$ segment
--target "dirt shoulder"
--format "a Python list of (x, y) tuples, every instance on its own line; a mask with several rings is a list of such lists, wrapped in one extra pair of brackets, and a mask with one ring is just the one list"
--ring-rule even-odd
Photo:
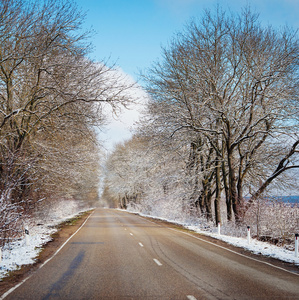
[(45, 261), (54, 255), (54, 254), (72, 234), (76, 232), (92, 212), (93, 210), (82, 213), (75, 217), (64, 222), (58, 226), (58, 230), (52, 236), (52, 240), (47, 243), (43, 246), (42, 250), (37, 258), (35, 263), (31, 265), (24, 265), (18, 270), (10, 272), (9, 276), (4, 278), (0, 282), (0, 296), (2, 295), (11, 288), (16, 285), (27, 277), (33, 272), (39, 268)]

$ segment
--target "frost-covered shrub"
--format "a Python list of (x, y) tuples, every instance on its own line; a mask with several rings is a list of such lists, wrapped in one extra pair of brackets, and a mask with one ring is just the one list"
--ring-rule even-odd
[(292, 243), (294, 239), (294, 234), (299, 232), (299, 207), (298, 203), (287, 203), (271, 199), (261, 199), (252, 206), (246, 214), (245, 220), (247, 224), (251, 226), (253, 235), (262, 240), (268, 240), (273, 242), (277, 244), (285, 244)]
[(9, 190), (1, 191), (0, 198), (0, 247), (2, 247), (8, 242), (19, 237), (22, 233), (23, 222), (22, 218), (23, 214), (23, 207), (18, 204), (20, 203), (12, 203)]
[(82, 211), (89, 209), (90, 207), (87, 206), (87, 202), (69, 199), (51, 199), (50, 201), (46, 200), (41, 202), (36, 208), (34, 212), (32, 221), (35, 223), (40, 223), (44, 224), (51, 223), (59, 223), (61, 220), (77, 214)]

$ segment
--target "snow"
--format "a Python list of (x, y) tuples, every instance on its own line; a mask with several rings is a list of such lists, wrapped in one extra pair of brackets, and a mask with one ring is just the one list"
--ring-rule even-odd
[(25, 235), (24, 238), (6, 245), (2, 251), (2, 260), (0, 266), (0, 278), (5, 277), (9, 271), (17, 270), (19, 268), (23, 265), (31, 264), (35, 262), (35, 259), (38, 255), (41, 249), (44, 244), (51, 240), (51, 235), (57, 230), (52, 227), (45, 225), (41, 226), (36, 226), (29, 231), (27, 244)]
[(253, 253), (275, 258), (285, 262), (294, 263), (295, 265), (299, 265), (299, 257), (295, 258), (295, 252), (286, 249), (266, 242), (259, 241), (255, 239), (250, 238), (249, 244), (247, 237), (235, 237), (219, 234), (215, 232), (207, 232), (202, 230), (196, 226), (185, 226), (189, 229), (198, 233), (206, 235), (226, 242), (229, 244), (248, 250)]
[(255, 254), (261, 255), (274, 258), (285, 262), (292, 263), (299, 266), (299, 257), (295, 257), (295, 252), (282, 247), (277, 246), (269, 243), (256, 240), (257, 239), (250, 238), (250, 243), (248, 243), (247, 234), (247, 229), (243, 231), (245, 232), (244, 237), (236, 237), (222, 234), (218, 235), (218, 228), (216, 227), (202, 229), (200, 225), (193, 223), (189, 221), (187, 222), (158, 217), (141, 213), (137, 211), (131, 210), (129, 212), (145, 217), (148, 217), (161, 220), (180, 225), (188, 229), (197, 233), (215, 238), (223, 241), (234, 246), (242, 248), (247, 250)]
[[(58, 216), (56, 211), (55, 218), (50, 220), (50, 223), (40, 225), (36, 225), (29, 228), (28, 243), (26, 243), (25, 235), (22, 239), (14, 242), (2, 249), (2, 260), (0, 264), (0, 280), (4, 277), (11, 271), (16, 270), (23, 265), (35, 263), (34, 262), (44, 244), (51, 240), (51, 234), (56, 233), (55, 225), (75, 216), (79, 213), (79, 212), (66, 216), (65, 214)], [(287, 249), (253, 239), (252, 238), (248, 244), (247, 236), (241, 237), (235, 237), (221, 234), (219, 235), (216, 227), (204, 230), (197, 224), (180, 222), (164, 218), (152, 217), (154, 216), (144, 214), (131, 210), (130, 213), (138, 214), (141, 216), (153, 218), (175, 223), (195, 232), (215, 238), (226, 242), (232, 245), (246, 249), (256, 254), (259, 254), (271, 257), (287, 262), (299, 265), (299, 257), (296, 258), (294, 251), (287, 250)]]
[(57, 225), (65, 221), (74, 217), (85, 210), (78, 205), (78, 202), (69, 200), (64, 202), (58, 202), (55, 206), (51, 208), (51, 214), (41, 216), (41, 219), (37, 219), (32, 222), (29, 227), (29, 235), (24, 235), (22, 238), (7, 245), (2, 249), (2, 261), (0, 258), (0, 280), (9, 274), (10, 271), (18, 270), (23, 265), (33, 264), (41, 251), (43, 246), (52, 239), (51, 235), (57, 231)]

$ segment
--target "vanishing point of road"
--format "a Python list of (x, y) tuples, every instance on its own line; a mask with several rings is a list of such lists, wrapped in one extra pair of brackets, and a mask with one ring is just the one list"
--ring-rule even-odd
[(127, 213), (123, 211), (104, 209), (96, 209), (80, 229), (53, 258), (36, 271), (24, 282), (0, 298), (8, 300), (26, 299), (30, 300), (63, 299), (79, 300), (98, 299), (172, 299), (200, 300), (205, 299), (299, 299), (299, 275), (290, 271), (280, 268), (225, 248), (181, 230), (177, 230), (136, 215)]

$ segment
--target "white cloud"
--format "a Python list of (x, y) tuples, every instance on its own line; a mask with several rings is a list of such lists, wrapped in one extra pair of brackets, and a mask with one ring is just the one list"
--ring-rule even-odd
[(108, 105), (104, 108), (104, 112), (106, 116), (108, 123), (104, 128), (102, 132), (99, 133), (99, 139), (104, 142), (105, 149), (109, 151), (112, 150), (114, 145), (125, 140), (129, 139), (132, 135), (131, 130), (135, 123), (138, 121), (145, 104), (147, 101), (148, 97), (144, 89), (135, 82), (133, 78), (126, 74), (120, 69), (117, 69), (124, 81), (129, 84), (136, 84), (125, 92), (132, 99), (132, 103), (126, 108), (121, 108), (119, 113), (117, 115), (113, 114), (110, 106)]

